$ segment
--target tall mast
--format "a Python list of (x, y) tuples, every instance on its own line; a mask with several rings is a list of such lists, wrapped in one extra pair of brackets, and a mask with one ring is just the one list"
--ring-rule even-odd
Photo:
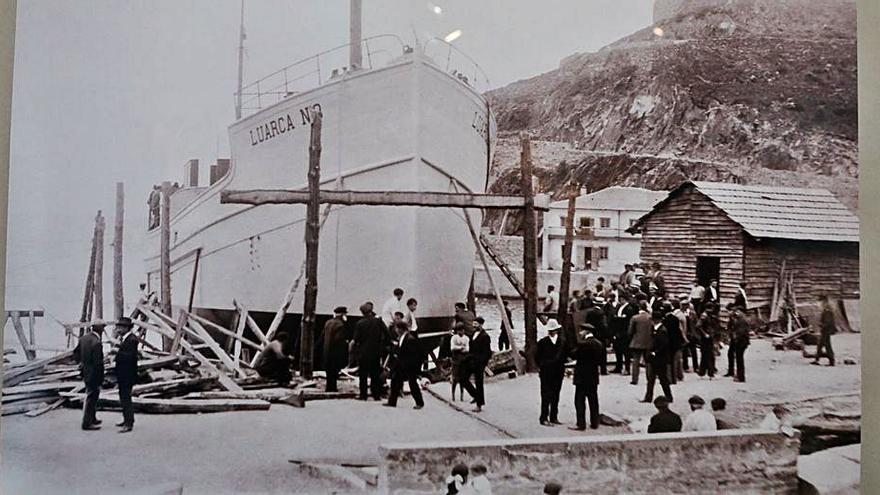
[(361, 10), (362, 0), (350, 0), (350, 61), (349, 65), (351, 69), (362, 68), (362, 56), (361, 41), (362, 37), (361, 28)]
[(242, 115), (242, 102), (243, 80), (243, 68), (244, 42), (246, 38), (244, 27), (244, 0), (241, 0), (240, 29), (240, 36), (238, 52), (238, 77), (237, 84), (235, 116), (236, 120), (240, 119)]

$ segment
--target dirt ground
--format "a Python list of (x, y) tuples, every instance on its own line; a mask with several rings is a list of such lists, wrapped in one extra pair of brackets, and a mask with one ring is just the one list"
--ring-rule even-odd
[[(343, 493), (353, 491), (342, 485), (313, 477), (288, 460), (332, 460), (372, 464), (377, 462), (380, 443), (506, 438), (500, 429), (516, 437), (557, 437), (565, 435), (604, 435), (625, 432), (625, 428), (604, 427), (581, 434), (560, 426), (549, 428), (538, 425), (538, 376), (510, 379), (499, 377), (486, 384), (487, 406), (479, 417), (491, 426), (452, 408), (430, 394), (425, 394), (426, 408), (413, 411), (411, 399), (404, 397), (393, 411), (372, 401), (366, 403), (352, 400), (309, 402), (304, 410), (276, 404), (268, 411), (189, 415), (138, 415), (134, 433), (119, 436), (112, 425), (119, 420), (119, 413), (99, 412), (105, 427), (96, 433), (79, 430), (79, 410), (57, 410), (38, 418), (12, 416), (2, 417), (2, 458), (0, 492), (11, 494), (119, 494), (174, 481), (183, 485), (185, 494), (218, 493)], [(732, 414), (755, 424), (774, 402), (798, 402), (820, 396), (858, 392), (861, 386), (860, 365), (842, 365), (845, 357), (861, 363), (859, 334), (836, 335), (833, 340), (840, 364), (836, 367), (813, 366), (796, 351), (774, 351), (768, 341), (756, 340), (746, 353), (747, 383), (739, 384), (728, 378), (702, 379), (691, 373), (673, 389), (675, 411), (685, 413), (689, 395), (700, 394), (706, 399), (724, 397)], [(644, 374), (638, 387), (628, 384), (629, 377), (611, 375), (602, 378), (599, 394), (602, 410), (634, 421), (652, 414), (654, 407), (638, 402), (644, 392)], [(560, 420), (570, 425), (574, 422), (571, 380), (565, 380), (560, 407)], [(448, 399), (449, 384), (433, 384), (432, 391)], [(860, 407), (858, 396), (849, 396), (849, 409)], [(724, 354), (718, 368), (727, 366)], [(469, 411), (470, 404), (456, 403)]]

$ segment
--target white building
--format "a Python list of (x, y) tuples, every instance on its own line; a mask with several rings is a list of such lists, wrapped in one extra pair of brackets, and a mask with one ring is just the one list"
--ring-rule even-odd
[[(623, 272), (624, 264), (637, 262), (639, 258), (641, 236), (628, 234), (625, 230), (642, 216), (652, 210), (653, 206), (669, 194), (665, 191), (653, 191), (641, 188), (615, 186), (589, 194), (583, 194), (576, 199), (576, 212), (574, 221), (575, 233), (572, 256), (573, 270), (593, 270), (604, 273), (613, 274)], [(550, 210), (544, 214), (542, 238), (543, 253), (542, 260), (542, 269), (561, 269), (568, 200), (560, 200), (550, 204)]]

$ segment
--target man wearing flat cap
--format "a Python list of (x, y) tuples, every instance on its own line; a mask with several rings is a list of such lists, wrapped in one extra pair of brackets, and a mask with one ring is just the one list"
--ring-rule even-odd
[(126, 433), (132, 431), (134, 422), (134, 417), (132, 403), (132, 389), (137, 380), (138, 352), (137, 348), (139, 342), (133, 331), (133, 325), (131, 319), (123, 316), (116, 324), (115, 332), (119, 342), (119, 346), (116, 352), (115, 370), (119, 391), (120, 402), (124, 420), (116, 425), (122, 427), (119, 433)]
[(325, 391), (330, 392), (337, 392), (337, 380), (339, 371), (347, 366), (348, 360), (348, 345), (346, 337), (345, 323), (347, 316), (347, 308), (343, 306), (339, 306), (334, 309), (334, 317), (326, 322), (324, 329), (323, 351), (324, 367), (326, 375), (326, 384)]
[(541, 404), (539, 423), (545, 426), (551, 426), (555, 424), (561, 424), (558, 420), (558, 408), (559, 398), (564, 376), (566, 357), (566, 351), (562, 341), (559, 337), (559, 331), (562, 327), (556, 319), (550, 319), (546, 325), (547, 335), (540, 339), (537, 343), (535, 358), (539, 368)]
[(593, 333), (595, 328), (589, 323), (580, 324), (580, 331), (578, 335), (578, 341), (572, 355), (576, 362), (574, 374), (575, 395), (574, 399), (577, 419), (576, 426), (569, 429), (582, 431), (586, 429), (586, 403), (588, 400), (590, 411), (590, 429), (597, 429), (599, 425), (599, 402), (598, 398), (599, 370), (603, 357), (606, 351), (604, 346)]
[(373, 302), (366, 302), (359, 307), (363, 317), (357, 322), (353, 338), (354, 348), (358, 363), (359, 387), (359, 400), (368, 400), (368, 388), (373, 398), (377, 401), (381, 401), (382, 383), (380, 377), (382, 352), (389, 343), (386, 327), (382, 321), (374, 312)]
[(84, 402), (83, 414), (81, 426), (83, 430), (96, 430), (100, 428), (101, 421), (97, 419), (96, 414), (97, 404), (101, 386), (104, 380), (104, 368), (101, 335), (104, 329), (104, 323), (98, 323), (91, 326), (89, 331), (80, 338), (74, 353), (81, 366), (82, 375), (85, 386), (86, 396)]
[(682, 421), (679, 415), (669, 409), (669, 399), (662, 395), (654, 399), (653, 403), (658, 412), (650, 418), (650, 423), (647, 430), (648, 433), (659, 433), (680, 432), (682, 429)]

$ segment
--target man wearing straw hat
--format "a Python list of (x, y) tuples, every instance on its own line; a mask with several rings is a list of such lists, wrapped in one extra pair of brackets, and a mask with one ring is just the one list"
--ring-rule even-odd
[(561, 424), (558, 420), (558, 406), (560, 393), (564, 377), (564, 367), (566, 359), (566, 352), (562, 341), (559, 337), (559, 331), (562, 327), (556, 319), (549, 319), (545, 328), (548, 334), (538, 341), (535, 358), (539, 367), (540, 389), (541, 396), (540, 425), (551, 426), (555, 424)]

